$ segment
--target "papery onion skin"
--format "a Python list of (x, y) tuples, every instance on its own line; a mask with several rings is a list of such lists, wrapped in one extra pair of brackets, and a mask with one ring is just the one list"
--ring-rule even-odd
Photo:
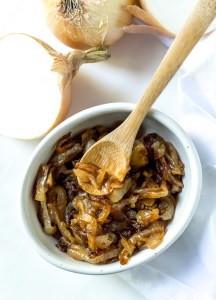
[[(63, 1), (49, 0), (42, 0), (44, 5), (45, 17), (48, 26), (57, 38), (67, 46), (78, 49), (85, 49), (96, 46), (113, 44), (124, 35), (122, 28), (132, 23), (133, 16), (126, 10), (126, 6), (135, 4), (135, 0), (106, 0), (102, 1), (88, 0), (83, 1), (67, 0)], [(66, 7), (73, 7), (76, 6), (79, 8), (71, 10)]]
[[(198, 1), (196, 0), (140, 0), (135, 5), (131, 5), (127, 6), (128, 11), (135, 16), (138, 22), (135, 22), (136, 24), (125, 26), (123, 30), (128, 33), (147, 34), (161, 35), (173, 39), (182, 27), (196, 3)], [(210, 32), (216, 28), (216, 23), (214, 20), (207, 30), (206, 33)]]

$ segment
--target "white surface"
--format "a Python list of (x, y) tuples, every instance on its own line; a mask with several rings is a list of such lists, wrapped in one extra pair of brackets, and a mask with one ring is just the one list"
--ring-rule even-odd
[[(61, 93), (59, 87), (59, 73), (50, 71), (54, 60), (37, 41), (27, 35), (19, 34), (11, 34), (0, 41), (0, 64), (1, 68), (0, 77), (1, 86), (0, 101), (0, 134), (10, 137), (28, 139), (33, 137), (37, 138), (42, 137), (55, 122), (61, 106)], [(16, 52), (14, 54), (14, 48), (16, 48)], [(30, 126), (25, 126), (27, 122)], [(13, 88), (10, 87), (12, 82)]]
[[(83, 276), (67, 272), (56, 268), (47, 263), (32, 250), (20, 225), (17, 207), (17, 192), (20, 186), (20, 180), (25, 162), (39, 141), (19, 141), (0, 137), (0, 205), (2, 213), (0, 221), (0, 298), (5, 300), (20, 299), (51, 299), (55, 300), (64, 298), (71, 299), (92, 300), (100, 297), (105, 300), (111, 299), (115, 300), (120, 299), (128, 300), (153, 299), (156, 294), (153, 289), (157, 287), (162, 299), (173, 299), (177, 294), (170, 294), (170, 290), (177, 288), (184, 293), (185, 297), (180, 299), (190, 299), (190, 294), (197, 295), (196, 299), (208, 299), (202, 295), (209, 287), (216, 276), (211, 262), (215, 260), (215, 256), (206, 254), (204, 261), (196, 260), (193, 254), (198, 255), (200, 250), (205, 252), (205, 247), (198, 247), (199, 232), (194, 236), (196, 242), (190, 239), (192, 250), (189, 257), (182, 255), (184, 251), (180, 245), (187, 245), (191, 233), (205, 209), (203, 203), (192, 224), (179, 240), (165, 253), (150, 264), (122, 275), (90, 276)], [(112, 57), (108, 62), (83, 66), (74, 80), (73, 103), (70, 111), (70, 115), (93, 105), (110, 102), (137, 102), (144, 90), (151, 76), (165, 53), (166, 49), (154, 36), (127, 36), (111, 47)], [(23, 31), (27, 33), (34, 34), (50, 43), (57, 50), (68, 50), (55, 39), (43, 23), (38, 9), (37, 0), (13, 0), (2, 3), (0, 13), (0, 34), (12, 31)], [(178, 80), (182, 74), (180, 70), (159, 98), (155, 106), (178, 121), (181, 107), (177, 100)], [(208, 199), (214, 190), (214, 168), (206, 169), (210, 179), (204, 183), (206, 187), (210, 184), (210, 193), (204, 193), (203, 197)], [(207, 241), (216, 241), (212, 231), (208, 231), (210, 237)], [(203, 283), (201, 279), (202, 270), (206, 270)], [(216, 291), (211, 289), (211, 294), (216, 296)], [(205, 225), (204, 218), (201, 218), (201, 223)], [(208, 218), (207, 210), (203, 215)], [(173, 265), (169, 265), (169, 256)], [(181, 254), (182, 260), (177, 259)], [(180, 266), (179, 261), (185, 262)], [(216, 220), (212, 217), (212, 223)]]

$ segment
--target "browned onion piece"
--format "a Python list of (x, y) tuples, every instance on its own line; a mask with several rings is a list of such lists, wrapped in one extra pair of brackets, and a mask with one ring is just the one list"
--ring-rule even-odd
[(173, 193), (173, 194), (181, 191), (183, 187), (183, 184), (179, 177), (173, 175), (170, 173), (168, 174), (167, 175), (167, 181), (172, 184), (171, 192)]
[(80, 201), (82, 202), (83, 208), (82, 207), (83, 211), (84, 211), (89, 214), (91, 215), (94, 214), (94, 208), (92, 204), (90, 198), (89, 200), (88, 194), (84, 192), (80, 197)]
[(158, 243), (161, 243), (162, 240), (161, 235), (163, 238), (165, 230), (164, 222), (160, 221), (155, 221), (157, 222), (152, 223), (149, 227), (142, 231), (137, 232), (134, 234), (126, 241), (123, 238), (121, 241), (123, 245), (123, 248), (119, 254), (119, 259), (122, 265), (127, 263), (129, 258), (132, 254), (136, 246), (139, 244), (140, 248), (144, 243), (148, 243), (148, 239), (153, 237), (155, 239), (157, 235), (158, 239)]
[(169, 191), (168, 190), (167, 186), (165, 182), (166, 181), (163, 181), (160, 186), (156, 187), (149, 187), (141, 189), (138, 191), (140, 198), (159, 198), (167, 196)]
[[(77, 162), (74, 170), (74, 174), (83, 182), (88, 183), (88, 182), (92, 184), (95, 188), (100, 189), (102, 188), (104, 179), (105, 172), (104, 172), (92, 164), (89, 164)], [(101, 174), (103, 174), (103, 176), (101, 179)], [(99, 177), (99, 181), (98, 179)]]
[(95, 140), (93, 139), (91, 139), (87, 141), (84, 147), (84, 148), (83, 152), (85, 153), (86, 152), (95, 144)]
[(130, 256), (133, 254), (135, 248), (135, 244), (133, 244), (127, 240), (123, 237), (121, 240), (121, 245), (122, 243), (123, 248), (119, 254), (119, 260), (122, 265), (127, 264)]
[(167, 143), (167, 147), (166, 158), (168, 160), (169, 164), (171, 170), (173, 175), (184, 175), (184, 166), (180, 159), (178, 154), (176, 150), (172, 144), (171, 143)]
[(111, 246), (112, 243), (116, 242), (117, 238), (117, 236), (115, 234), (111, 233), (108, 234), (96, 236), (95, 241), (96, 248), (103, 249), (105, 249)]
[(168, 196), (161, 199), (159, 205), (159, 209), (161, 212), (160, 216), (162, 220), (166, 220), (165, 221), (172, 219), (174, 215), (175, 209), (174, 201), (175, 201), (173, 197), (172, 196)]
[(135, 245), (136, 244), (141, 240), (144, 239), (144, 241), (146, 237), (148, 237), (153, 234), (161, 232), (164, 232), (164, 228), (165, 224), (163, 221), (157, 221), (153, 223), (149, 226), (149, 227), (142, 231), (140, 231), (134, 234), (129, 238), (129, 242)]
[(106, 263), (109, 260), (118, 256), (120, 250), (118, 249), (112, 249), (101, 254), (97, 255), (93, 258), (90, 258), (90, 254), (87, 249), (79, 245), (72, 245), (71, 247), (67, 249), (67, 252), (69, 256), (77, 260), (84, 261), (88, 262), (92, 264)]
[(87, 224), (86, 227), (86, 231), (88, 242), (88, 246), (90, 250), (95, 250), (95, 239), (97, 232), (97, 222), (95, 218), (92, 218), (92, 221)]
[(56, 205), (58, 212), (60, 220), (63, 221), (64, 219), (66, 206), (67, 204), (67, 195), (65, 189), (61, 186), (58, 185), (49, 190), (48, 195), (47, 203), (52, 203), (56, 204)]
[(43, 216), (44, 230), (47, 234), (52, 235), (56, 233), (56, 226), (54, 225), (52, 225), (51, 217), (50, 217), (48, 209), (45, 201), (41, 201), (42, 215)]
[(96, 208), (97, 212), (99, 211), (98, 217), (97, 218), (97, 222), (101, 224), (103, 224), (106, 220), (110, 213), (110, 206), (105, 199), (101, 199), (100, 201), (91, 200), (92, 205)]
[(73, 171), (75, 175), (75, 176), (79, 177), (82, 182), (87, 182), (85, 183), (91, 182), (91, 183), (94, 187), (96, 184), (95, 177), (91, 174), (85, 171), (78, 169), (74, 169), (74, 171)]
[(49, 187), (47, 183), (48, 176), (50, 168), (50, 165), (46, 165), (44, 164), (40, 167), (36, 180), (36, 189), (34, 199), (38, 201), (46, 201), (46, 192), (48, 191)]
[(150, 249), (154, 249), (160, 245), (162, 241), (164, 236), (164, 232), (162, 230), (161, 232), (155, 233), (149, 236), (149, 237), (146, 242), (146, 247)]
[(155, 209), (149, 210), (141, 210), (137, 213), (136, 218), (138, 223), (143, 225), (145, 227), (149, 226), (152, 223), (160, 218), (159, 213), (159, 211), (156, 207)]
[(148, 164), (148, 157), (147, 155), (148, 153), (143, 143), (139, 140), (140, 141), (135, 141), (135, 143), (132, 152), (131, 156), (130, 165), (133, 167), (142, 167)]
[(75, 241), (71, 234), (67, 228), (66, 224), (59, 219), (59, 216), (56, 208), (55, 205), (50, 203), (49, 205), (48, 203), (48, 208), (50, 212), (50, 216), (51, 215), (53, 220), (58, 227), (62, 235), (65, 239), (67, 241), (71, 243), (75, 243), (73, 242)]
[(109, 200), (113, 203), (117, 202), (122, 199), (124, 195), (125, 195), (132, 185), (133, 184), (133, 180), (130, 178), (126, 178), (124, 182), (123, 187), (114, 189), (111, 194), (108, 195)]
[(95, 187), (96, 189), (100, 189), (106, 191), (106, 194), (110, 194), (115, 188), (123, 188), (124, 184), (112, 176), (109, 175), (105, 170), (101, 169), (94, 165), (90, 163), (87, 163), (77, 162), (75, 166), (74, 173), (78, 178), (79, 176), (79, 180), (85, 183), (89, 183)]
[(73, 145), (73, 147), (65, 151), (66, 152), (58, 153), (56, 154), (52, 157), (51, 162), (54, 166), (58, 166), (62, 165), (67, 162), (70, 161), (78, 154), (82, 151), (82, 148), (80, 144), (78, 143), (77, 143)]
[(117, 211), (119, 211), (124, 207), (128, 205), (132, 206), (130, 207), (135, 207), (135, 205), (138, 199), (138, 195), (134, 195), (136, 196), (132, 196), (128, 198), (123, 199), (118, 202), (113, 204), (111, 208), (111, 212), (114, 213)]
[(57, 141), (56, 146), (55, 148), (57, 153), (62, 153), (71, 148), (75, 143), (75, 141), (70, 137), (71, 135), (70, 131), (69, 133), (68, 133), (63, 136)]
[(82, 143), (84, 144), (88, 142), (89, 140), (93, 138), (96, 132), (94, 129), (88, 129), (81, 135)]
[(158, 140), (152, 144), (152, 148), (154, 152), (154, 159), (156, 160), (163, 157), (165, 155), (166, 151), (166, 147), (163, 141), (162, 140)]

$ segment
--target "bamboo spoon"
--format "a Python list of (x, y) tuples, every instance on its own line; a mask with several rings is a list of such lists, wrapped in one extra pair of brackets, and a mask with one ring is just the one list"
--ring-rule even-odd
[[(181, 30), (176, 37), (161, 63), (152, 78), (143, 96), (135, 108), (125, 121), (120, 126), (93, 145), (84, 155), (80, 161), (84, 163), (90, 163), (104, 170), (110, 175), (121, 181), (123, 181), (126, 174), (130, 168), (130, 159), (134, 142), (139, 128), (144, 118), (152, 105), (184, 61), (213, 20), (216, 15), (216, 0), (199, 0), (197, 4)], [(91, 183), (82, 182), (78, 176), (78, 181), (82, 189), (91, 194), (98, 195), (107, 194), (104, 190), (95, 188)]]

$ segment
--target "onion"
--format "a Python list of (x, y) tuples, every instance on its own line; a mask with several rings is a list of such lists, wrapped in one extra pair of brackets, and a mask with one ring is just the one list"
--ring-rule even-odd
[(139, 210), (136, 216), (137, 222), (145, 227), (146, 227), (150, 224), (159, 219), (159, 211), (156, 207), (155, 209), (149, 210)]
[(160, 201), (159, 208), (162, 213), (160, 217), (161, 217), (161, 219), (166, 221), (172, 219), (174, 215), (175, 209), (175, 200), (171, 195), (166, 197), (160, 199)]
[(123, 247), (123, 248), (119, 254), (119, 259), (121, 264), (125, 264), (127, 263), (129, 258), (132, 254), (135, 249), (136, 245), (139, 248), (138, 244), (140, 247), (145, 243), (148, 248), (154, 248), (159, 245), (162, 241), (163, 237), (165, 233), (164, 222), (162, 221), (157, 221), (149, 225), (149, 227), (141, 231), (139, 231), (135, 233), (127, 240), (123, 238), (121, 239), (121, 243)]
[(60, 185), (56, 185), (56, 186), (49, 190), (48, 193), (48, 202), (54, 203), (55, 206), (56, 204), (57, 211), (59, 215), (59, 218), (62, 222), (64, 219), (65, 211), (67, 203), (67, 195), (65, 189), (61, 186)]
[(122, 27), (131, 24), (133, 16), (126, 10), (125, 6), (134, 4), (135, 0), (78, 0), (43, 0), (45, 16), (48, 26), (58, 39), (68, 46), (80, 49), (86, 49), (95, 46), (112, 44), (121, 38), (123, 35)]
[[(73, 236), (72, 236), (65, 223), (59, 219), (58, 211), (57, 210), (54, 204), (51, 203), (47, 205), (50, 215), (53, 219), (54, 223), (58, 226), (58, 228), (61, 233), (61, 234), (65, 240), (69, 242), (70, 244), (75, 242), (75, 240)], [(45, 202), (40, 203), (43, 204), (43, 203)]]
[(13, 33), (0, 38), (0, 80), (1, 84), (0, 97), (0, 134), (9, 137), (24, 139), (29, 139), (38, 138), (43, 136), (63, 120), (66, 116), (71, 102), (72, 80), (82, 63), (92, 62), (105, 60), (110, 56), (107, 47), (101, 47), (90, 49), (86, 51), (77, 50), (64, 55), (52, 49), (49, 45), (37, 38), (21, 33)]
[(35, 194), (34, 199), (38, 201), (46, 201), (46, 194), (49, 188), (48, 182), (47, 182), (50, 170), (50, 166), (45, 164), (44, 164), (40, 167), (36, 181), (35, 188)]
[(126, 181), (125, 179), (124, 184), (122, 188), (118, 188), (114, 189), (112, 193), (109, 195), (108, 196), (109, 200), (113, 203), (117, 202), (122, 199), (124, 195), (125, 195), (132, 185), (133, 184), (133, 180), (130, 178), (126, 178)]
[(115, 248), (102, 253), (103, 254), (96, 255), (95, 257), (91, 258), (89, 257), (89, 253), (87, 249), (79, 245), (70, 245), (70, 246), (67, 250), (68, 255), (73, 258), (77, 260), (89, 262), (89, 263), (93, 264), (106, 263), (108, 259), (109, 260), (116, 257), (119, 253), (120, 250)]
[[(128, 6), (128, 11), (136, 17), (145, 23), (137, 25), (132, 25), (124, 28), (124, 32), (137, 33), (154, 33), (171, 37), (175, 36), (183, 25), (193, 9), (197, 2), (197, 0), (140, 0), (140, 6), (132, 5)], [(216, 28), (216, 21), (214, 21), (208, 29), (207, 32), (209, 32)]]
[(96, 248), (103, 249), (105, 249), (111, 246), (111, 244), (117, 241), (117, 237), (116, 235), (112, 233), (107, 233), (109, 234), (99, 235), (101, 236), (96, 236), (95, 240)]
[(165, 181), (162, 181), (161, 185), (160, 186), (156, 186), (141, 188), (136, 191), (141, 199), (145, 198), (149, 198), (152, 199), (164, 197), (168, 195), (169, 191), (167, 185)]
[(47, 206), (45, 201), (41, 201), (41, 205), (43, 218), (44, 226), (44, 230), (47, 234), (52, 235), (56, 233), (56, 226), (54, 225), (52, 225), (51, 217), (50, 217)]
[(61, 153), (54, 154), (51, 160), (51, 163), (55, 166), (60, 166), (70, 161), (78, 154), (82, 151), (82, 148), (80, 144), (79, 143), (75, 143), (71, 148)]

